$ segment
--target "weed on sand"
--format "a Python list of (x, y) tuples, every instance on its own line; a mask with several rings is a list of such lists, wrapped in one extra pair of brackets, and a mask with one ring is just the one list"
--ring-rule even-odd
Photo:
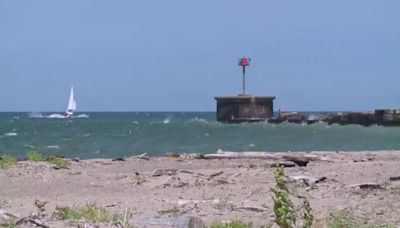
[(47, 156), (40, 153), (36, 151), (29, 151), (27, 155), (27, 159), (28, 161), (39, 162), (48, 162), (52, 164), (55, 169), (67, 168), (70, 163), (70, 161), (65, 159), (58, 156)]
[(335, 213), (332, 213), (328, 218), (326, 223), (328, 228), (346, 228), (350, 227), (365, 228), (395, 228), (396, 226), (389, 224), (382, 224), (372, 223), (368, 222), (366, 218), (357, 217), (350, 214), (348, 213), (339, 212)]
[(118, 224), (123, 227), (128, 227), (127, 221), (132, 217), (132, 213), (126, 209), (124, 215), (118, 214), (112, 214), (105, 208), (97, 206), (95, 203), (89, 203), (84, 206), (80, 207), (57, 207), (55, 212), (53, 214), (54, 217), (60, 220), (72, 220), (70, 221), (85, 220), (86, 222), (97, 223), (105, 223), (112, 222)]
[(211, 225), (211, 228), (247, 228), (252, 227), (248, 224), (243, 222), (238, 220), (239, 221), (235, 221), (227, 223), (215, 223)]
[(47, 157), (44, 155), (36, 151), (29, 151), (27, 154), (27, 160), (29, 161), (38, 162), (42, 162), (47, 161)]
[(104, 208), (98, 206), (94, 203), (89, 203), (82, 207), (73, 207), (75, 208), (67, 207), (57, 207), (55, 213), (54, 211), (54, 215), (57, 219), (64, 220), (79, 220), (83, 219), (88, 222), (94, 222), (92, 223), (103, 222), (111, 222), (113, 217), (110, 212)]
[(17, 227), (16, 222), (17, 221), (13, 218), (9, 219), (3, 220), (0, 221), (0, 227), (5, 228), (15, 228)]
[(67, 168), (70, 164), (70, 161), (62, 158), (56, 157), (49, 157), (49, 159), (48, 159), (51, 164), (53, 164), (55, 169)]
[(17, 163), (17, 159), (14, 157), (10, 155), (2, 155), (4, 156), (0, 156), (0, 168), (3, 169), (7, 168)]

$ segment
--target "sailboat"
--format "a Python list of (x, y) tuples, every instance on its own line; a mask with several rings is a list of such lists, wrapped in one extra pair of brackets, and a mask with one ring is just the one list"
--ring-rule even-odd
[(76, 109), (77, 105), (76, 106), (76, 101), (74, 95), (74, 90), (72, 85), (71, 87), (68, 103), (67, 109), (64, 114), (65, 117), (68, 118), (72, 116)]

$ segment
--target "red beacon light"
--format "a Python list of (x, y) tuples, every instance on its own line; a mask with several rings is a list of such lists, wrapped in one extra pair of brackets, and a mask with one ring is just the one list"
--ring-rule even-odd
[(250, 64), (251, 59), (249, 58), (244, 57), (240, 59), (239, 62), (239, 66), (249, 66)]

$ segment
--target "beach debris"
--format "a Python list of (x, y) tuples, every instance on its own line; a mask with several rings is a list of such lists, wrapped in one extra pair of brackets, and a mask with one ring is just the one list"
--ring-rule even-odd
[(290, 178), (296, 181), (301, 181), (307, 185), (308, 186), (321, 182), (326, 180), (327, 178), (323, 176), (291, 176)]
[(221, 202), (221, 200), (217, 198), (209, 200), (178, 200), (178, 205), (184, 205), (192, 203), (195, 204), (206, 203), (217, 204)]
[(78, 224), (78, 228), (98, 228), (98, 226), (92, 225), (85, 223), (83, 224)]
[(269, 211), (265, 208), (252, 206), (240, 206), (242, 207), (238, 207), (235, 209), (244, 210), (248, 210), (256, 212), (262, 212)]
[(43, 213), (45, 210), (45, 205), (49, 203), (46, 201), (41, 201), (37, 199), (36, 199), (34, 203), (37, 208), (39, 213)]
[(391, 176), (389, 179), (392, 181), (399, 181), (400, 180), (400, 176)]
[(112, 159), (112, 161), (126, 161), (126, 159), (121, 157), (117, 157), (119, 158)]
[(380, 184), (369, 182), (371, 183), (365, 183), (355, 184), (350, 186), (351, 188), (368, 189), (383, 189), (385, 188), (380, 185)]
[(147, 156), (147, 152), (143, 153), (139, 155), (135, 156), (136, 158), (146, 160), (150, 160), (149, 156)]
[(20, 219), (16, 222), (16, 225), (29, 224), (33, 224), (40, 227), (45, 228), (49, 228), (49, 225), (48, 225), (43, 221), (44, 217), (43, 215), (38, 215), (33, 213), (28, 216), (24, 217)]
[(105, 208), (109, 207), (113, 207), (118, 205), (118, 203), (110, 203), (112, 204), (108, 204), (101, 206)]
[(295, 167), (296, 165), (297, 164), (292, 161), (278, 161), (276, 162), (275, 162), (271, 164), (270, 165), (271, 168), (274, 168), (278, 166), (289, 167)]
[(181, 212), (181, 210), (177, 207), (175, 206), (172, 208), (164, 210), (162, 210), (156, 211), (160, 214), (177, 214)]
[(196, 174), (194, 172), (186, 170), (179, 170), (180, 173), (193, 174), (191, 175)]
[(180, 156), (180, 154), (176, 152), (166, 152), (165, 155), (165, 157), (172, 158), (179, 158)]
[(161, 176), (165, 175), (170, 176), (177, 175), (177, 171), (179, 170), (175, 169), (155, 169), (152, 174), (153, 177)]
[(18, 218), (16, 217), (19, 217), (11, 213), (7, 212), (4, 210), (0, 209), (0, 220), (5, 220)]
[(187, 182), (183, 182), (178, 176), (178, 178), (173, 176), (171, 176), (161, 185), (165, 188), (166, 187), (183, 187), (189, 185)]
[(314, 154), (297, 153), (295, 154), (282, 153), (262, 152), (246, 151), (248, 152), (234, 152), (218, 150), (216, 154), (205, 154), (201, 157), (207, 159), (260, 159), (271, 160), (286, 161), (290, 161), (294, 162), (297, 166), (305, 166), (311, 161), (332, 161), (328, 159)]
[(190, 217), (161, 218), (157, 218), (137, 219), (133, 219), (129, 220), (129, 224), (134, 227), (160, 227), (170, 228), (174, 227), (175, 228), (206, 228), (205, 224), (204, 223), (201, 219), (197, 217), (189, 216)]
[(133, 183), (135, 186), (143, 184), (145, 181), (146, 183), (146, 181), (145, 177), (141, 175), (137, 172), (135, 172), (135, 175), (133, 177)]
[(372, 157), (368, 157), (368, 158), (355, 159), (352, 161), (356, 163), (357, 162), (366, 162), (374, 160), (374, 158)]
[(283, 156), (282, 158), (285, 160), (294, 162), (295, 164), (301, 167), (307, 166), (308, 163), (312, 160), (314, 159), (312, 157), (298, 156), (293, 156), (287, 155), (289, 156)]
[(212, 178), (220, 175), (223, 174), (223, 171), (221, 171), (214, 173), (210, 174), (208, 179), (211, 179)]
[(80, 162), (80, 158), (79, 157), (75, 157), (71, 160), (75, 162)]

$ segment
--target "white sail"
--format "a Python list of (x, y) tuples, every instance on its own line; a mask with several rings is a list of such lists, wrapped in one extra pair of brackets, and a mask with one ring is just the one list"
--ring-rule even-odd
[(71, 87), (69, 99), (67, 108), (66, 113), (66, 115), (71, 116), (74, 112), (76, 109), (76, 102), (74, 96), (74, 92), (73, 87)]

